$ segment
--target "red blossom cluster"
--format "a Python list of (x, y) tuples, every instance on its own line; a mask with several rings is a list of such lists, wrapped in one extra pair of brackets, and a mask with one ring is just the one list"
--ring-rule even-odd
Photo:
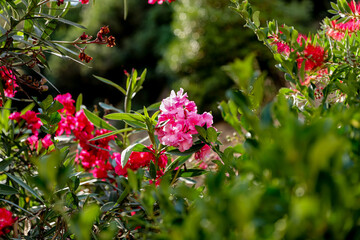
[[(16, 78), (11, 69), (8, 69), (8, 68), (4, 66), (0, 66), (0, 74), (4, 89), (4, 93), (6, 97), (14, 97), (16, 92), (17, 92), (16, 89), (18, 86), (18, 84), (16, 82)], [(0, 106), (2, 106), (2, 100), (0, 96)]]
[(10, 229), (15, 222), (16, 222), (17, 218), (13, 217), (11, 212), (7, 210), (4, 208), (0, 208), (0, 237), (5, 235), (6, 234), (10, 232)]
[[(298, 57), (296, 60), (299, 69), (302, 67), (303, 63), (305, 64), (304, 69), (305, 67), (306, 74), (305, 79), (300, 82), (304, 85), (308, 85), (312, 78), (313, 74), (323, 70), (322, 68), (324, 64), (326, 53), (323, 48), (319, 46), (315, 46), (309, 42), (307, 37), (299, 33), (297, 40), (301, 47), (304, 41), (306, 45), (303, 51), (298, 53)], [(277, 45), (277, 51), (282, 54), (289, 56), (291, 50), (288, 44), (282, 40), (281, 40), (279, 36), (272, 36), (272, 45)], [(317, 75), (319, 74), (314, 74)]]
[[(164, 151), (157, 155), (152, 145), (148, 147), (149, 152), (132, 152), (126, 165), (122, 167), (120, 153), (112, 153), (112, 149), (109, 145), (111, 141), (115, 139), (115, 135), (110, 136), (94, 141), (89, 141), (96, 137), (110, 132), (109, 130), (103, 129), (95, 129), (94, 125), (89, 121), (82, 110), (76, 112), (75, 103), (70, 94), (67, 93), (54, 98), (65, 107), (57, 111), (61, 114), (61, 118), (54, 136), (68, 135), (67, 136), (73, 135), (75, 141), (78, 141), (80, 147), (76, 155), (76, 162), (82, 166), (86, 171), (93, 173), (94, 177), (103, 179), (109, 177), (108, 172), (110, 171), (123, 176), (127, 176), (127, 168), (135, 171), (141, 168), (149, 167), (151, 162), (158, 166), (157, 175), (158, 180), (163, 175), (163, 171), (169, 161)], [(190, 148), (193, 144), (193, 140), (192, 135), (197, 133), (195, 125), (212, 127), (212, 115), (208, 113), (197, 114), (197, 108), (194, 102), (187, 99), (187, 94), (181, 89), (178, 93), (172, 92), (170, 96), (162, 101), (160, 108), (161, 112), (156, 130), (158, 136), (161, 143), (165, 145), (178, 147), (180, 151), (184, 151)], [(22, 128), (31, 130), (32, 134), (26, 140), (31, 149), (48, 149), (53, 143), (50, 133), (41, 139), (39, 136), (39, 130), (43, 124), (34, 111), (28, 111), (23, 114), (19, 112), (12, 113), (9, 118), (22, 124)], [(210, 154), (210, 147), (205, 145), (199, 152), (195, 154), (195, 158), (200, 162), (200, 167), (206, 168), (206, 164), (201, 161)], [(117, 164), (115, 168), (110, 163), (110, 158), (115, 159)]]
[(170, 3), (176, 1), (174, 0), (148, 0), (148, 3), (151, 4), (156, 4), (154, 3), (162, 4), (164, 2), (169, 2)]
[[(347, 31), (350, 37), (352, 34), (357, 32), (360, 28), (360, 20), (356, 18), (353, 18), (348, 21), (344, 23), (340, 23), (339, 24), (337, 20), (333, 20), (331, 23), (331, 26), (327, 28), (326, 33), (329, 36), (335, 40), (339, 41), (343, 39)], [(360, 3), (355, 4), (352, 0), (349, 4), (351, 10), (354, 14), (358, 15), (360, 11)]]
[(93, 37), (88, 35), (84, 32), (79, 38), (74, 41), (74, 46), (78, 48), (80, 50), (79, 57), (80, 60), (89, 63), (93, 58), (84, 52), (86, 48), (87, 47), (81, 48), (77, 45), (79, 44), (106, 44), (107, 47), (113, 47), (116, 45), (115, 41), (115, 37), (111, 36), (107, 36), (110, 32), (110, 30), (108, 26), (104, 26), (102, 27), (101, 27), (96, 36), (96, 39), (92, 40)]
[(165, 154), (164, 152), (161, 152), (159, 157), (156, 160), (155, 151), (152, 145), (151, 145), (147, 147), (151, 152), (132, 152), (128, 160), (128, 161), (124, 167), (121, 164), (121, 154), (119, 153), (114, 153), (113, 156), (115, 159), (117, 164), (115, 168), (115, 172), (119, 175), (123, 176), (127, 176), (127, 169), (132, 169), (130, 170), (135, 171), (141, 168), (149, 167), (151, 161), (160, 168), (157, 172), (157, 179), (159, 179), (163, 174), (163, 170), (166, 166), (168, 162), (168, 158)]
[(51, 135), (49, 134), (42, 138), (39, 138), (39, 131), (42, 125), (41, 119), (36, 116), (40, 113), (36, 113), (33, 111), (27, 111), (26, 113), (22, 114), (19, 112), (15, 112), (10, 115), (9, 119), (19, 122), (17, 123), (23, 122), (24, 125), (22, 127), (26, 129), (31, 130), (32, 134), (32, 135), (27, 138), (26, 141), (28, 145), (29, 145), (31, 149), (38, 149), (40, 145), (39, 145), (41, 142), (41, 146), (45, 149), (48, 149), (53, 143), (51, 140)]
[[(54, 136), (60, 136), (64, 134), (68, 136), (72, 133), (75, 137), (75, 141), (79, 141), (79, 146), (81, 147), (81, 151), (77, 155), (76, 159), (78, 163), (82, 165), (85, 170), (93, 173), (96, 178), (107, 178), (107, 170), (114, 170), (110, 163), (108, 162), (110, 155), (110, 149), (109, 142), (116, 137), (112, 136), (95, 141), (88, 141), (97, 136), (110, 132), (104, 129), (96, 130), (94, 126), (87, 118), (82, 110), (76, 112), (74, 104), (76, 104), (69, 93), (60, 95), (54, 98), (65, 107), (57, 111), (61, 114), (61, 120), (58, 124), (58, 127)], [(28, 137), (26, 141), (32, 149), (37, 149), (41, 146), (42, 148), (47, 149), (53, 144), (50, 133), (43, 138), (39, 138), (39, 131), (42, 124), (41, 120), (36, 116), (39, 114), (32, 111), (27, 111), (24, 115), (19, 112), (12, 113), (9, 118), (9, 119), (17, 121), (19, 123), (24, 121), (23, 128), (31, 130), (32, 135)]]

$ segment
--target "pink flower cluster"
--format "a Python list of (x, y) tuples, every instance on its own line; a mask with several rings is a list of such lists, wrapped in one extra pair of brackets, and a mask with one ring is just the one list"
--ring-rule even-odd
[[(356, 18), (352, 18), (348, 22), (344, 23), (339, 23), (335, 20), (331, 22), (331, 26), (326, 30), (326, 34), (335, 40), (339, 41), (343, 39), (347, 30), (348, 33), (350, 37), (352, 34), (357, 32), (360, 28), (360, 20)], [(358, 14), (360, 11), (360, 3), (357, 3), (356, 6), (352, 0), (349, 4), (349, 5), (353, 13)]]
[[(151, 145), (147, 147), (151, 152), (132, 152), (128, 160), (128, 161), (124, 167), (121, 164), (121, 154), (119, 153), (114, 153), (113, 156), (115, 159), (117, 164), (115, 168), (115, 171), (118, 175), (127, 176), (127, 169), (132, 169), (130, 170), (135, 171), (140, 168), (149, 167), (151, 160), (154, 164), (156, 163), (156, 159), (155, 152), (152, 145)], [(161, 177), (163, 174), (163, 170), (166, 166), (168, 162), (168, 157), (162, 152), (158, 158), (157, 161), (158, 166), (160, 169), (157, 173), (157, 177)]]
[(11, 212), (7, 210), (4, 208), (0, 208), (0, 237), (5, 235), (6, 234), (10, 232), (10, 230), (9, 228), (16, 222), (17, 218), (13, 217)]
[[(2, 82), (6, 84), (3, 84), (4, 88), (4, 93), (6, 97), (14, 97), (16, 92), (17, 92), (16, 89), (18, 86), (18, 84), (16, 82), (16, 78), (12, 71), (13, 70), (11, 70), (4, 66), (0, 66), (0, 74)], [(0, 106), (2, 106), (2, 100), (0, 97)]]
[(162, 3), (167, 1), (168, 2), (170, 3), (176, 1), (174, 0), (148, 0), (148, 3), (151, 4), (156, 4), (154, 3), (162, 4)]
[(160, 106), (160, 113), (159, 115), (155, 133), (158, 137), (161, 144), (168, 146), (173, 146), (178, 148), (182, 152), (188, 150), (193, 144), (193, 135), (198, 133), (195, 127), (197, 125), (211, 127), (213, 123), (213, 118), (211, 114), (206, 112), (202, 114), (197, 114), (197, 106), (193, 101), (189, 101), (186, 94), (182, 88), (176, 94), (173, 90), (170, 96), (163, 100)]

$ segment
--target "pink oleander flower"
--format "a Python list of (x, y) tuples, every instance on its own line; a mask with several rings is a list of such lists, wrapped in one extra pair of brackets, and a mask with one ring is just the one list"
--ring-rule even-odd
[(57, 129), (55, 134), (56, 136), (60, 136), (64, 133), (68, 136), (70, 136), (73, 130), (75, 129), (77, 121), (76, 117), (72, 115), (64, 115), (61, 117), (61, 121), (58, 124), (58, 129)]
[(159, 115), (155, 133), (163, 145), (177, 147), (182, 152), (188, 150), (193, 144), (193, 140), (192, 135), (197, 134), (196, 125), (211, 127), (213, 123), (212, 115), (206, 112), (202, 114), (197, 114), (197, 107), (195, 103), (187, 99), (187, 92), (186, 94), (182, 88), (176, 94), (173, 90), (169, 97), (163, 100), (160, 106), (160, 115)]
[(204, 145), (199, 151), (194, 154), (194, 158), (199, 162), (200, 165), (198, 166), (203, 169), (205, 169), (209, 166), (203, 161), (207, 159), (211, 153), (211, 147), (207, 145)]
[(46, 149), (47, 149), (52, 145), (54, 144), (51, 139), (51, 135), (49, 134), (48, 134), (43, 138), (41, 139), (42, 147)]
[(174, 0), (148, 0), (148, 3), (151, 4), (156, 4), (154, 3), (162, 4), (164, 2), (169, 2), (170, 3), (176, 1)]
[(0, 237), (5, 235), (6, 234), (10, 232), (10, 229), (15, 222), (16, 222), (17, 218), (13, 217), (11, 212), (7, 210), (4, 208), (0, 208)]
[(71, 95), (70, 93), (66, 93), (66, 94), (56, 96), (54, 99), (60, 102), (64, 107), (57, 112), (62, 113), (63, 113), (67, 115), (71, 115), (75, 114), (76, 109), (74, 105), (75, 104), (75, 100), (73, 100)]
[[(14, 97), (16, 92), (17, 92), (16, 89), (18, 86), (18, 84), (16, 82), (16, 78), (12, 71), (6, 67), (4, 66), (0, 66), (0, 76), (3, 82), (4, 92), (5, 96), (8, 97)], [(2, 106), (2, 100), (0, 97), (0, 106)]]
[(36, 113), (33, 111), (27, 111), (26, 113), (21, 115), (21, 113), (19, 112), (12, 113), (9, 117), (9, 119), (14, 120), (18, 122), (22, 120), (25, 120), (25, 127), (31, 130), (33, 134), (38, 134), (38, 131), (42, 125), (41, 119), (37, 117), (38, 113)]
[(78, 0), (83, 4), (88, 4), (89, 2), (89, 0)]

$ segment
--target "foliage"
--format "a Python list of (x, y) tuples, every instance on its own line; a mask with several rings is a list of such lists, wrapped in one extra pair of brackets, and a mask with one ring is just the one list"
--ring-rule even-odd
[[(11, 104), (18, 99), (1, 94), (3, 105), (0, 116), (1, 135), (0, 146), (0, 206), (1, 218), (0, 233), (2, 238), (29, 239), (153, 239), (355, 239), (359, 237), (359, 176), (360, 116), (358, 112), (359, 98), (358, 38), (360, 4), (340, 0), (332, 4), (333, 19), (324, 19), (321, 30), (314, 34), (304, 35), (294, 28), (274, 21), (260, 21), (260, 12), (254, 10), (249, 2), (232, 0), (232, 6), (273, 56), (290, 87), (281, 89), (274, 100), (263, 107), (265, 73), (253, 67), (255, 56), (251, 55), (221, 67), (234, 81), (236, 87), (226, 92), (228, 100), (220, 103), (221, 114), (237, 133), (237, 139), (225, 148), (218, 138), (220, 133), (212, 126), (212, 116), (208, 113), (199, 114), (195, 102), (189, 100), (183, 89), (155, 104), (136, 110), (132, 101), (143, 87), (147, 71), (126, 73), (124, 83), (120, 84), (99, 76), (94, 77), (119, 91), (124, 97), (122, 109), (103, 103), (98, 103), (106, 112), (103, 119), (97, 111), (91, 112), (82, 104), (82, 94), (74, 101), (69, 93), (54, 97), (50, 95), (42, 101), (33, 96), (32, 102), (20, 112), (15, 111)], [(27, 64), (14, 65), (10, 62), (1, 69), (1, 82), (7, 86), (7, 91), (16, 90), (19, 69)], [(215, 167), (209, 169), (199, 163), (191, 164), (190, 158), (201, 160), (211, 148), (215, 156), (211, 159)], [(94, 41), (105, 39), (106, 28), (101, 28)], [(132, 140), (130, 136), (143, 131), (148, 137)], [(18, 45), (17, 54), (26, 56), (25, 45)], [(106, 120), (122, 121), (121, 128)], [(14, 50), (6, 45), (8, 37), (2, 45), (7, 52)], [(4, 56), (4, 63), (12, 56)]]
[[(161, 6), (153, 5), (149, 5), (146, 0), (136, 0), (128, 1), (128, 13), (125, 21), (123, 14), (124, 8), (123, 1), (113, 0), (104, 0), (100, 2), (94, 2), (93, 6), (90, 5), (80, 11), (78, 20), (81, 24), (87, 27), (86, 33), (90, 35), (95, 34), (98, 29), (99, 24), (102, 26), (109, 26), (111, 34), (115, 35), (117, 47), (112, 49), (103, 47), (98, 45), (92, 45), (87, 48), (86, 52), (96, 60), (88, 64), (89, 68), (85, 68), (79, 65), (75, 65), (65, 59), (53, 58), (49, 59), (49, 69), (48, 74), (50, 78), (61, 92), (70, 92), (77, 95), (80, 93), (84, 93), (84, 102), (90, 106), (105, 99), (114, 104), (122, 104), (117, 96), (117, 92), (114, 88), (108, 87), (92, 77), (93, 74), (110, 79), (121, 85), (123, 73), (125, 71), (131, 72), (132, 68), (140, 70), (148, 69), (147, 80), (144, 84), (145, 90), (136, 98), (134, 103), (139, 108), (147, 103), (158, 101), (164, 86), (164, 82), (168, 79), (167, 75), (156, 72), (157, 63), (163, 54), (166, 46), (172, 37), (171, 30), (169, 24), (171, 20), (172, 8), (165, 3)], [(63, 28), (55, 34), (54, 38), (65, 39), (71, 39), (76, 38), (82, 34), (84, 30), (73, 28)], [(96, 96), (93, 98), (89, 98), (85, 96)], [(86, 90), (81, 86), (87, 86)]]
[[(237, 58), (243, 58), (250, 54), (255, 53), (262, 69), (266, 70), (273, 81), (267, 84), (272, 90), (267, 91), (268, 99), (272, 98), (276, 88), (284, 87), (284, 82), (280, 79), (278, 74), (273, 67), (274, 63), (271, 53), (257, 41), (252, 32), (240, 27), (242, 22), (237, 15), (232, 12), (227, 1), (205, 0), (195, 1), (185, 0), (174, 3), (174, 17), (171, 24), (175, 37), (170, 43), (162, 62), (162, 67), (167, 74), (173, 77), (173, 88), (182, 87), (192, 95), (194, 99), (201, 107), (212, 110), (216, 115), (217, 105), (225, 96), (225, 91), (232, 87), (232, 82), (220, 68)], [(313, 5), (312, 1), (278, 1), (255, 1), (259, 10), (266, 14), (265, 20), (276, 17), (279, 23), (294, 24), (298, 26), (311, 26), (312, 22), (311, 10)]]

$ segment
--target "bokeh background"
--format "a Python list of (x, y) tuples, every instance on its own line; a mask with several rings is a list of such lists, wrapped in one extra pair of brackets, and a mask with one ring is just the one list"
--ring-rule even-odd
[[(243, 27), (244, 23), (236, 13), (229, 8), (231, 4), (229, 0), (178, 0), (170, 4), (156, 5), (149, 5), (146, 0), (128, 0), (129, 10), (125, 21), (123, 1), (117, 0), (96, 0), (87, 5), (75, 6), (68, 16), (72, 20), (80, 23), (86, 27), (85, 33), (95, 36), (100, 27), (106, 25), (110, 26), (111, 34), (115, 36), (117, 45), (113, 48), (108, 48), (102, 45), (89, 45), (85, 52), (94, 59), (85, 66), (53, 56), (48, 56), (50, 69), (46, 72), (46, 76), (62, 93), (69, 92), (75, 97), (82, 92), (84, 96), (84, 104), (91, 108), (99, 102), (108, 102), (114, 105), (121, 105), (123, 98), (120, 92), (100, 82), (93, 77), (94, 74), (111, 80), (124, 86), (125, 77), (124, 70), (130, 72), (133, 68), (141, 72), (146, 68), (148, 73), (143, 90), (136, 96), (134, 108), (141, 108), (155, 102), (159, 101), (169, 93), (171, 89), (177, 90), (181, 87), (187, 91), (191, 99), (198, 104), (200, 111), (212, 111), (215, 117), (219, 119), (220, 113), (217, 107), (219, 101), (225, 99), (225, 91), (233, 86), (233, 83), (221, 67), (237, 59), (242, 59), (254, 53), (257, 61), (256, 68), (267, 73), (266, 88), (267, 99), (271, 99), (285, 83), (281, 74), (276, 70), (272, 56), (265, 46), (260, 43), (249, 29)], [(317, 1), (303, 0), (252, 0), (252, 4), (256, 9), (262, 11), (260, 17), (263, 23), (276, 17), (280, 24), (292, 25), (302, 33), (315, 32), (320, 28), (321, 20), (326, 16), (330, 3), (326, 0)], [(73, 40), (80, 36), (84, 30), (63, 25), (59, 27), (53, 39), (66, 40)], [(50, 91), (56, 94), (55, 90), (51, 87)]]

